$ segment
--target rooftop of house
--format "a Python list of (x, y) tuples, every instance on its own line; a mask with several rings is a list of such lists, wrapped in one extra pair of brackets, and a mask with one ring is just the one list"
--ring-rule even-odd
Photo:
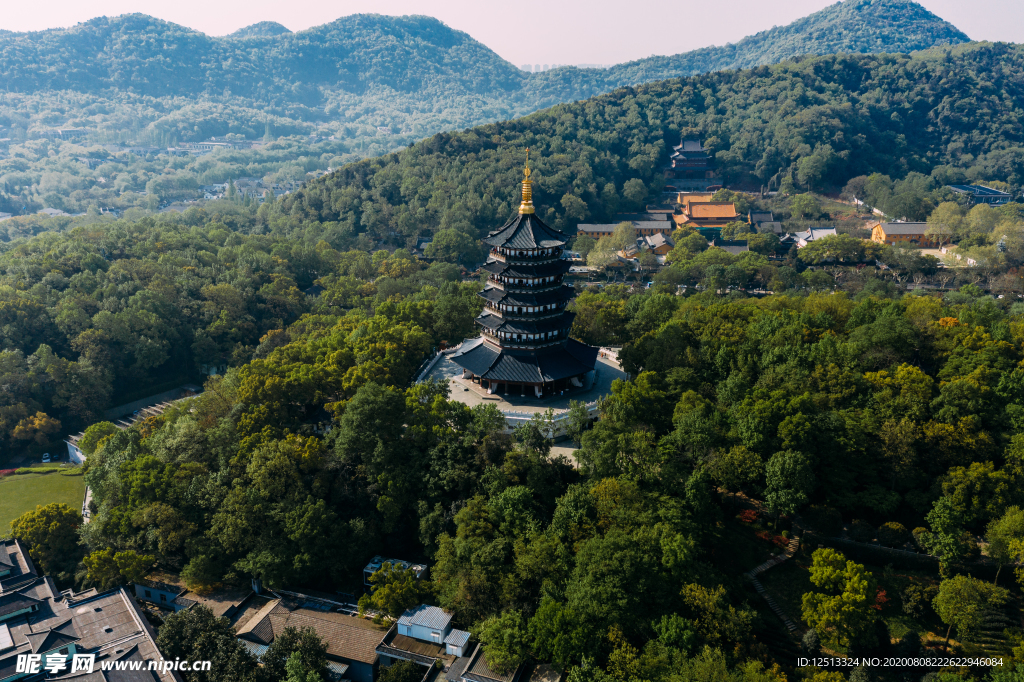
[(688, 209), (689, 216), (694, 219), (730, 218), (734, 218), (738, 215), (735, 208), (735, 204), (730, 202), (702, 202), (689, 204)]
[(327, 655), (372, 664), (377, 660), (376, 647), (388, 629), (375, 624), (371, 621), (351, 614), (348, 609), (336, 608), (330, 603), (319, 600), (302, 599), (300, 595), (290, 594), (270, 601), (252, 615), (245, 614), (248, 622), (236, 621), (237, 635), (241, 638), (261, 644), (269, 644), (287, 627), (299, 629), (310, 627), (327, 643)]
[(916, 235), (923, 235), (928, 227), (928, 223), (924, 222), (909, 222), (903, 223), (885, 222), (881, 222), (876, 226), (881, 228), (884, 233), (892, 235), (894, 234), (903, 235), (911, 234)]
[(416, 607), (406, 610), (398, 620), (399, 625), (424, 627), (439, 630), (444, 630), (449, 626), (452, 616), (436, 606), (420, 605)]
[(1010, 194), (1004, 191), (981, 185), (949, 185), (948, 187), (954, 191), (960, 193), (969, 193), (976, 196), (997, 197), (1010, 197)]
[(674, 243), (672, 239), (662, 233), (655, 233), (657, 234), (649, 235), (644, 237), (648, 247), (653, 249), (665, 245), (670, 247), (674, 247)]
[(138, 584), (155, 589), (181, 594), (186, 592), (187, 588), (184, 581), (176, 574), (166, 571), (157, 570), (149, 572)]
[(664, 221), (669, 219), (669, 214), (663, 212), (661, 213), (651, 213), (622, 214), (617, 214), (614, 219), (619, 222), (655, 221)]
[(505, 674), (500, 674), (492, 670), (488, 664), (482, 645), (478, 644), (475, 649), (468, 662), (462, 675), (464, 679), (474, 682), (513, 682), (518, 676), (522, 665), (510, 672)]
[[(29, 653), (43, 654), (74, 644), (81, 650), (97, 653), (97, 663), (107, 660), (118, 660), (127, 655), (136, 655), (142, 660), (159, 660), (161, 656), (156, 646), (154, 633), (126, 590), (122, 588), (99, 593), (94, 590), (76, 594), (71, 591), (59, 592), (50, 577), (43, 576), (23, 585), (10, 592), (38, 605), (38, 609), (29, 615), (14, 616), (5, 620), (0, 631), (0, 680), (13, 675), (18, 656)], [(176, 672), (142, 671), (143, 675), (130, 678), (135, 682), (150, 681), (172, 682), (180, 680)]]
[(38, 577), (36, 569), (24, 545), (18, 539), (0, 540), (0, 571), (9, 572), (5, 575), (0, 577), (0, 593), (10, 589), (20, 584)]
[(755, 224), (765, 222), (774, 222), (774, 217), (772, 212), (760, 212), (750, 211), (748, 214), (748, 219), (751, 224)]

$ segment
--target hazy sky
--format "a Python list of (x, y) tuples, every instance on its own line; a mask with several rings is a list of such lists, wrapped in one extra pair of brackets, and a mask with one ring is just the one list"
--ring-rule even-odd
[[(830, 4), (827, 0), (790, 0), (770, 3), (763, 0), (683, 0), (632, 0), (625, 2), (570, 0), (519, 0), (515, 2), (487, 0), (443, 0), (430, 3), (407, 0), (288, 0), (43, 0), (35, 2), (3, 1), (0, 29), (27, 31), (72, 25), (96, 16), (142, 12), (214, 35), (224, 35), (259, 21), (273, 20), (296, 32), (352, 13), (424, 14), (436, 17), (452, 27), (466, 32), (516, 65), (543, 63), (616, 63), (657, 54), (673, 54), (701, 47), (727, 43), (775, 25), (783, 25)], [(920, 0), (924, 6), (977, 40), (1024, 42), (1024, 12), (1019, 11), (1019, 0)]]

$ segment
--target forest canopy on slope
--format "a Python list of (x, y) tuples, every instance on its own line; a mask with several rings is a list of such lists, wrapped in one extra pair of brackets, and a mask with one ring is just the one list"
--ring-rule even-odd
[(775, 184), (788, 177), (802, 187), (841, 187), (850, 178), (875, 172), (895, 178), (920, 178), (925, 185), (982, 178), (1020, 186), (1024, 181), (1024, 129), (1021, 125), (1024, 97), (1024, 48), (1006, 45), (972, 44), (905, 55), (842, 55), (805, 58), (747, 70), (721, 72), (618, 90), (586, 101), (560, 105), (517, 120), (485, 125), (460, 133), (438, 134), (398, 153), (350, 164), (284, 198), (279, 210), (288, 215), (268, 216), (269, 221), (318, 220), (336, 222), (379, 239), (396, 241), (430, 231), (459, 230), (477, 239), (479, 230), (502, 221), (513, 206), (525, 146), (533, 149), (535, 198), (549, 224), (567, 230), (579, 222), (608, 222), (617, 211), (634, 210), (657, 198), (665, 182), (659, 170), (667, 158), (669, 147), (685, 136), (703, 139), (726, 183)]

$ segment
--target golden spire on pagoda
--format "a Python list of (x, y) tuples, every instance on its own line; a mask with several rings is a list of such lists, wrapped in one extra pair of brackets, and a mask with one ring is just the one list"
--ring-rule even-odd
[(527, 148), (526, 163), (524, 171), (524, 179), (522, 183), (522, 200), (519, 209), (519, 214), (535, 214), (535, 209), (532, 200), (532, 180), (530, 179), (531, 171), (529, 165), (529, 148)]

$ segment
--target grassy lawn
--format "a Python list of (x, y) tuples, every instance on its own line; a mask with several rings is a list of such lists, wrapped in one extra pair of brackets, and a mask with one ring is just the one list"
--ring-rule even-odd
[(65, 503), (75, 509), (80, 509), (84, 498), (85, 486), (84, 476), (64, 476), (56, 472), (49, 474), (35, 474), (11, 475), (0, 479), (0, 536), (8, 535), (11, 521), (27, 511), (33, 510), (38, 505), (53, 503)]

